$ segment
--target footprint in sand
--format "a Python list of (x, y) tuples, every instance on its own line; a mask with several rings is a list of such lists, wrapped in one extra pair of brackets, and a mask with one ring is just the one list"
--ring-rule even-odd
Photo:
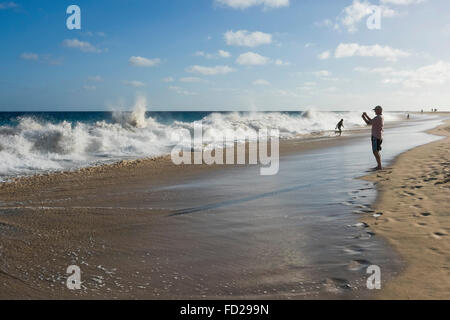
[(372, 232), (365, 232), (367, 233), (359, 234), (353, 237), (353, 239), (368, 240), (373, 236), (376, 234)]
[(450, 182), (450, 179), (446, 179), (446, 180), (436, 182), (435, 185), (441, 185), (446, 184)]
[(348, 270), (353, 271), (357, 271), (363, 269), (367, 267), (372, 264), (368, 261), (363, 259), (358, 259), (360, 260), (354, 260), (349, 263), (347, 267)]
[(351, 290), (352, 288), (348, 280), (339, 278), (327, 278), (323, 283), (323, 285), (326, 291), (333, 292), (339, 292), (343, 290)]
[(352, 225), (348, 225), (348, 227), (364, 228), (368, 228), (370, 226), (366, 223), (362, 222), (358, 223)]
[(358, 246), (351, 246), (351, 247), (343, 249), (344, 253), (351, 255), (357, 255), (362, 254), (363, 251), (365, 251), (364, 249)]
[(428, 249), (430, 250), (434, 253), (440, 254), (440, 255), (444, 254), (442, 251), (437, 248), (431, 247)]
[(382, 216), (384, 214), (382, 212), (378, 212), (374, 214), (373, 213), (373, 217), (378, 218)]
[(434, 234), (433, 232), (433, 237), (437, 239), (440, 239), (448, 234), (444, 233), (446, 232), (435, 232)]
[(427, 224), (422, 222), (420, 222), (415, 225), (418, 227), (423, 227), (427, 226)]
[(422, 214), (421, 212), (421, 216), (426, 217), (431, 216), (431, 213), (427, 212), (423, 212)]

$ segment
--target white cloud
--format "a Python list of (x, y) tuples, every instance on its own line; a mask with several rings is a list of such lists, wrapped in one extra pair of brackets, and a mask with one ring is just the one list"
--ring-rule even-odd
[(1, 3), (0, 4), (0, 10), (5, 10), (15, 8), (19, 6), (14, 2), (3, 2)]
[(341, 43), (337, 48), (335, 52), (335, 58), (341, 58), (357, 56), (366, 57), (379, 57), (384, 58), (389, 61), (396, 61), (398, 58), (411, 56), (411, 54), (407, 52), (387, 46), (376, 45), (366, 46), (361, 45), (354, 43), (347, 44)]
[(282, 59), (276, 59), (274, 62), (275, 65), (280, 66), (289, 66), (290, 64), (289, 62), (281, 60)]
[(332, 75), (330, 71), (326, 70), (322, 70), (314, 72), (313, 71), (313, 75), (315, 75), (315, 76), (320, 78), (329, 77)]
[(91, 81), (95, 82), (99, 82), (103, 81), (102, 77), (98, 75), (94, 76), (92, 76), (88, 77), (88, 80)]
[(215, 0), (215, 3), (222, 6), (226, 6), (230, 7), (234, 9), (241, 9), (241, 10), (249, 8), (255, 6), (263, 5), (265, 9), (271, 8), (275, 8), (286, 7), (290, 5), (290, 1), (288, 0)]
[(169, 89), (174, 91), (178, 94), (185, 95), (196, 95), (196, 93), (194, 92), (189, 91), (183, 88), (176, 86), (170, 86)]
[(266, 86), (270, 85), (270, 82), (266, 80), (262, 79), (258, 79), (254, 81), (253, 84), (254, 85), (262, 86)]
[(46, 64), (53, 65), (60, 65), (62, 64), (64, 59), (60, 57), (61, 58), (56, 58), (49, 54), (43, 54), (45, 55), (40, 55), (39, 60), (40, 58), (40, 61)]
[(276, 90), (271, 90), (270, 93), (271, 94), (275, 96), (286, 97), (294, 98), (298, 98), (300, 96), (295, 92), (293, 92), (288, 90), (278, 89), (274, 89)]
[(204, 83), (209, 81), (196, 77), (184, 77), (179, 79), (180, 82), (189, 83), (198, 83), (202, 82)]
[(279, 59), (272, 60), (272, 59), (253, 52), (242, 53), (236, 60), (236, 63), (242, 65), (265, 65), (270, 63), (275, 65), (278, 66), (288, 66), (291, 64), (287, 61), (286, 61)]
[(20, 56), (21, 59), (26, 60), (30, 60), (37, 61), (39, 59), (39, 55), (34, 53), (22, 53)]
[(247, 53), (242, 54), (237, 58), (236, 63), (242, 65), (264, 65), (270, 62), (270, 59), (267, 57), (265, 57), (256, 53), (251, 52), (247, 52)]
[(227, 31), (224, 35), (225, 40), (228, 45), (239, 46), (255, 47), (261, 45), (268, 44), (272, 43), (272, 34), (265, 33), (258, 31), (254, 32), (250, 32), (246, 30), (239, 30), (235, 32), (231, 31)]
[(324, 19), (324, 20), (316, 22), (313, 24), (317, 27), (331, 27), (335, 24), (329, 19)]
[(83, 52), (101, 53), (102, 51), (90, 43), (86, 41), (81, 41), (77, 39), (67, 39), (63, 41), (63, 46), (70, 48), (73, 48), (81, 50)]
[(337, 88), (333, 86), (334, 87), (329, 87), (325, 89), (325, 91), (330, 92), (336, 92), (338, 89)]
[(203, 51), (198, 51), (193, 55), (198, 56), (209, 58), (212, 58), (212, 55), (209, 55), (207, 54)]
[(437, 63), (409, 70), (396, 70), (392, 68), (375, 68), (371, 69), (365, 68), (355, 68), (356, 71), (368, 73), (377, 74), (383, 77), (382, 82), (386, 84), (402, 84), (405, 88), (418, 89), (428, 85), (442, 85), (450, 83), (450, 62), (438, 61)]
[(97, 89), (96, 86), (86, 85), (84, 85), (83, 88), (84, 89), (88, 91), (95, 91)]
[(227, 73), (235, 72), (236, 70), (228, 66), (223, 66), (221, 65), (213, 67), (208, 67), (196, 65), (195, 65), (186, 69), (186, 71), (192, 73), (196, 73), (209, 76), (214, 75), (229, 74)]
[(132, 80), (134, 81), (123, 81), (124, 84), (128, 86), (131, 86), (137, 88), (144, 87), (145, 85), (146, 84), (140, 81)]
[(231, 57), (231, 54), (228, 52), (223, 50), (219, 50), (218, 52), (219, 56), (223, 58), (227, 58)]
[(318, 57), (320, 60), (324, 60), (329, 59), (331, 55), (330, 51), (325, 51), (318, 55)]
[(354, 70), (358, 72), (370, 73), (379, 74), (385, 74), (390, 72), (394, 69), (390, 67), (376, 68), (371, 69), (363, 67), (356, 67)]
[(386, 4), (401, 5), (405, 5), (416, 4), (424, 2), (426, 0), (382, 0), (379, 2)]
[(51, 65), (61, 65), (64, 59), (60, 58), (56, 58), (49, 54), (38, 54), (29, 52), (25, 52), (20, 55), (20, 58), (24, 60), (31, 61), (38, 61), (41, 63)]
[(157, 65), (160, 64), (161, 60), (159, 58), (151, 59), (146, 58), (138, 56), (133, 56), (129, 58), (129, 61), (130, 65), (138, 67), (152, 67)]
[(296, 90), (304, 91), (302, 92), (307, 91), (309, 93), (313, 92), (311, 91), (316, 91), (316, 88), (311, 86), (301, 86), (296, 88), (298, 89)]
[(94, 32), (96, 33), (89, 31), (86, 32), (82, 35), (84, 35), (92, 37), (95, 36), (104, 37), (107, 35), (103, 32)]
[(204, 57), (208, 59), (227, 58), (231, 57), (231, 55), (229, 52), (222, 50), (217, 50), (219, 51), (215, 54), (212, 54), (206, 53), (203, 51), (197, 51), (195, 54), (195, 56), (199, 56)]
[(396, 15), (395, 11), (385, 6), (376, 6), (365, 0), (364, 1), (354, 0), (353, 4), (343, 9), (343, 16), (340, 20), (342, 24), (348, 31), (352, 33), (357, 31), (357, 26), (364, 18), (369, 16), (373, 14), (376, 10), (380, 10), (381, 17), (392, 17)]
[(304, 93), (311, 94), (317, 91), (317, 83), (315, 82), (306, 82), (301, 86), (296, 89), (299, 90)]

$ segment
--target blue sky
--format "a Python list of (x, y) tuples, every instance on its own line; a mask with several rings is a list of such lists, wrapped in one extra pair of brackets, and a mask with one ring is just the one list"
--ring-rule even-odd
[[(146, 96), (150, 110), (301, 110), (312, 107), (321, 110), (361, 110), (380, 103), (390, 110), (408, 110), (434, 107), (450, 110), (450, 2), (445, 0), (172, 0), (58, 1), (0, 1), (0, 31), (2, 47), (0, 51), (0, 111), (45, 110), (107, 110), (132, 108), (136, 96)], [(81, 30), (67, 30), (67, 7), (74, 4), (81, 8)], [(381, 29), (368, 29), (366, 21), (375, 11), (380, 13)]]

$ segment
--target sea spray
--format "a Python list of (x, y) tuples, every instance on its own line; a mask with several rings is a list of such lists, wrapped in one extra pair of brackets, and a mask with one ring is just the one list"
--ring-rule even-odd
[(121, 124), (125, 126), (127, 125), (138, 128), (145, 128), (148, 124), (148, 120), (151, 120), (146, 118), (147, 104), (147, 100), (145, 96), (137, 96), (132, 112), (127, 112), (113, 111), (113, 118), (116, 122)]

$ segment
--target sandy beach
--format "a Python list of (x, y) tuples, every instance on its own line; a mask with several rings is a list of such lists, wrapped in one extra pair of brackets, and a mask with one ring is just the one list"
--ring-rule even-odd
[[(142, 194), (142, 190), (187, 183), (196, 178), (206, 177), (210, 179), (239, 167), (254, 167), (257, 171), (260, 166), (174, 165), (169, 156), (157, 158), (128, 161), (71, 171), (18, 178), (0, 185), (0, 203), (8, 204), (1, 209), (0, 228), (2, 238), (0, 270), (0, 299), (81, 298), (122, 298), (126, 299), (145, 298), (156, 299), (161, 298), (170, 299), (178, 297), (164, 294), (164, 289), (170, 288), (174, 278), (186, 281), (179, 293), (182, 298), (196, 299), (207, 298), (224, 298), (226, 294), (210, 296), (196, 280), (183, 277), (178, 267), (174, 266), (173, 277), (167, 280), (171, 270), (165, 271), (159, 261), (155, 261), (151, 251), (152, 243), (170, 238), (164, 246), (173, 250), (176, 255), (187, 248), (184, 237), (178, 239), (169, 233), (168, 220), (161, 219), (175, 211), (170, 208), (150, 208), (154, 200), (162, 201), (160, 192), (154, 195)], [(280, 144), (280, 153), (284, 156), (346, 145), (357, 139), (359, 135), (347, 135), (337, 139), (293, 140)], [(89, 277), (81, 291), (69, 291), (65, 286), (65, 266), (71, 264), (80, 265)], [(203, 246), (204, 239), (190, 239), (188, 247)], [(242, 297), (262, 298), (258, 295), (243, 293)], [(152, 234), (151, 230), (162, 230), (160, 236)], [(197, 266), (196, 275), (202, 274), (203, 267)], [(221, 237), (217, 236), (215, 244), (220, 245)], [(209, 252), (210, 260), (217, 253)], [(106, 266), (120, 266), (120, 268), (111, 268)], [(160, 279), (152, 277), (155, 272)]]
[[(376, 182), (381, 194), (375, 208), (368, 203), (374, 190), (371, 184), (353, 179), (355, 159), (343, 157), (341, 165), (328, 160), (341, 154), (361, 152), (371, 164), (373, 160), (367, 152), (367, 131), (338, 139), (295, 140), (280, 145), (284, 171), (275, 179), (263, 180), (247, 166), (175, 166), (168, 157), (131, 161), (67, 172), (18, 179), (0, 186), (0, 235), (0, 299), (216, 299), (239, 298), (274, 299), (361, 298), (373, 297), (374, 293), (364, 289), (365, 267), (371, 262), (386, 266), (386, 285), (381, 292), (381, 298), (448, 298), (448, 217), (448, 202), (448, 138), (407, 152), (399, 157), (392, 169), (366, 178)], [(83, 290), (71, 291), (65, 287), (67, 265), (77, 264), (82, 268)], [(349, 215), (351, 205), (371, 214), (379, 211), (384, 213), (378, 219), (365, 218), (370, 227), (370, 233), (355, 226), (360, 215)], [(391, 282), (397, 267), (396, 257), (384, 246), (383, 238), (389, 241), (405, 261), (406, 270)], [(448, 127), (440, 127), (435, 134), (448, 133)], [(357, 168), (369, 166), (364, 159)], [(413, 160), (423, 164), (412, 169)], [(321, 176), (314, 176), (318, 170), (328, 173)], [(328, 179), (329, 173), (336, 176), (336, 181)], [(342, 177), (337, 169), (339, 165), (344, 173)], [(433, 273), (431, 281), (423, 281)], [(299, 173), (298, 168), (308, 168)], [(370, 236), (374, 233), (382, 238)]]
[(442, 140), (418, 147), (399, 156), (396, 160), (391, 169), (371, 175), (365, 178), (376, 183), (379, 195), (374, 205), (375, 209), (383, 213), (382, 217), (364, 219), (377, 234), (385, 238), (398, 252), (405, 261), (405, 266), (399, 276), (392, 281), (387, 283), (379, 295), (380, 299), (450, 299), (450, 243), (449, 238), (450, 226), (450, 121), (447, 120), (445, 124), (428, 132), (435, 135), (444, 136)]

